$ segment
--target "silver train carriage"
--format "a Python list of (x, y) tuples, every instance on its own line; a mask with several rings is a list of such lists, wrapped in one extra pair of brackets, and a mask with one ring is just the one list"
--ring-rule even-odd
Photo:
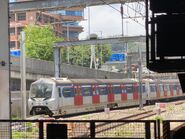
[[(56, 115), (63, 115), (79, 113), (87, 112), (92, 111), (102, 110), (106, 107), (112, 108), (117, 107), (125, 107), (139, 105), (139, 84), (138, 80), (134, 79), (77, 79), (57, 78), (59, 79), (53, 78), (42, 78), (31, 84), (28, 102), (29, 111), (31, 115), (44, 114), (51, 115), (49, 116)], [(166, 81), (168, 80), (162, 81), (156, 81), (149, 79), (144, 79), (142, 82), (142, 100), (144, 105), (148, 102), (156, 101), (161, 99), (177, 97), (182, 95), (182, 93), (179, 82), (176, 80)]]

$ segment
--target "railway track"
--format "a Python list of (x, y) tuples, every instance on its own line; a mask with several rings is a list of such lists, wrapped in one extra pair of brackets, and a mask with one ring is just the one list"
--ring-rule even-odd
[[(156, 111), (155, 113), (153, 110), (150, 110), (143, 112), (129, 116), (118, 119), (117, 120), (118, 122), (124, 120), (140, 120), (151, 117), (152, 116), (156, 115)], [(96, 130), (96, 134), (101, 133), (106, 131), (111, 130), (115, 128), (117, 128), (121, 126), (123, 126), (127, 124), (129, 123), (127, 123), (121, 122), (123, 123), (119, 123), (112, 125), (114, 126), (108, 126), (113, 123), (105, 123), (99, 124), (95, 127), (98, 129), (101, 129), (97, 131)], [(178, 101), (180, 102), (175, 102), (174, 105), (180, 105), (184, 103), (184, 101)], [(161, 113), (165, 113), (166, 111), (167, 110), (162, 110)]]

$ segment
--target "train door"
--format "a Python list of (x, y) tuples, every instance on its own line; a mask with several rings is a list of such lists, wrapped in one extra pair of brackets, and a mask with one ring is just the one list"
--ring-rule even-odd
[(122, 91), (121, 86), (120, 84), (114, 84), (112, 87), (112, 93), (113, 91), (115, 101), (121, 102), (119, 101), (123, 100), (121, 98)]
[(156, 98), (157, 96), (156, 92), (157, 92), (156, 84), (152, 83), (149, 84), (150, 88), (149, 86), (150, 90), (150, 94), (151, 98)]
[(134, 94), (133, 96), (134, 89), (133, 85), (130, 83), (126, 84), (125, 83), (125, 87), (127, 95), (127, 99), (129, 100), (133, 100), (133, 98)]
[(83, 98), (83, 102), (84, 106), (86, 104), (92, 104), (92, 89), (91, 85), (82, 85), (81, 88)]
[(164, 89), (162, 84), (159, 84), (160, 94), (160, 96), (164, 97)]
[(60, 114), (62, 112), (63, 113), (67, 111), (69, 111), (64, 107), (73, 106), (74, 106), (74, 90), (73, 86), (65, 86), (61, 88), (61, 94), (59, 95), (60, 101), (59, 100), (60, 110), (59, 108)]
[(169, 96), (168, 95), (168, 89), (166, 84), (163, 84), (164, 96), (165, 97)]
[(115, 96), (112, 90), (112, 85), (110, 84), (111, 85), (107, 85), (108, 89), (108, 102), (114, 102)]
[(121, 84), (121, 91), (122, 89), (121, 96), (121, 100), (123, 101), (127, 101), (128, 97), (126, 92), (126, 88), (124, 84)]
[[(150, 86), (147, 87), (145, 83), (143, 84), (142, 85), (142, 92), (143, 94), (142, 95), (143, 99), (142, 97), (143, 101), (145, 98), (148, 99), (148, 96), (146, 92), (150, 89), (148, 87)], [(138, 87), (138, 92), (140, 92), (139, 89)], [(149, 95), (150, 95), (150, 94), (149, 93)]]
[(177, 91), (177, 95), (180, 95), (182, 92), (181, 86), (178, 84), (176, 85)]
[(139, 96), (139, 88), (138, 83), (134, 83), (133, 86), (133, 100), (138, 100)]
[(92, 85), (92, 92), (93, 90), (92, 96), (92, 100), (93, 104), (99, 104), (100, 102), (100, 96), (99, 89), (98, 85)]
[(108, 99), (108, 89), (106, 85), (99, 85), (98, 89), (99, 88), (100, 99), (100, 103), (106, 103)]
[(159, 84), (156, 84), (156, 91), (157, 95), (156, 93), (158, 99), (159, 98), (161, 97), (160, 92), (160, 88)]
[(147, 100), (150, 100), (152, 96), (151, 95), (150, 88), (149, 81), (145, 81), (142, 85), (143, 89), (142, 87), (143, 91), (143, 93), (146, 93), (146, 96)]
[(74, 88), (75, 92), (74, 101), (75, 106), (78, 106), (83, 105), (83, 99), (81, 87), (80, 85), (75, 85)]
[(169, 86), (170, 92), (170, 96), (174, 96), (174, 84), (170, 84)]
[(62, 88), (59, 86), (56, 87), (56, 91), (55, 95), (57, 99), (56, 99), (58, 103), (58, 107), (57, 105), (58, 108), (56, 108), (60, 111), (58, 112), (62, 111), (60, 110), (63, 104), (62, 97), (63, 97), (62, 92)]

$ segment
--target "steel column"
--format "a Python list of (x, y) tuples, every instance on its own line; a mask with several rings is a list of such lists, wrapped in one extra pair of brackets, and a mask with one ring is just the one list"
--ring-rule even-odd
[(56, 47), (54, 47), (54, 56), (55, 70), (55, 77), (58, 78), (60, 77), (61, 70), (60, 67), (61, 65), (60, 60), (61, 62), (60, 53), (60, 48)]

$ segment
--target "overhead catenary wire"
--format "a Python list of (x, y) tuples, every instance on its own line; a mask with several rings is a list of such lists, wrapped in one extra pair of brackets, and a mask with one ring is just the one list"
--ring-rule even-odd
[[(145, 28), (145, 26), (137, 21), (137, 20), (133, 18), (135, 17), (132, 17), (124, 13), (122, 14), (127, 17), (126, 18), (128, 18), (132, 20), (141, 26)], [(113, 5), (107, 4), (104, 0), (100, 0), (103, 2), (107, 5), (121, 14), (121, 11), (112, 6)], [(124, 17), (124, 18), (125, 18), (125, 17)]]

